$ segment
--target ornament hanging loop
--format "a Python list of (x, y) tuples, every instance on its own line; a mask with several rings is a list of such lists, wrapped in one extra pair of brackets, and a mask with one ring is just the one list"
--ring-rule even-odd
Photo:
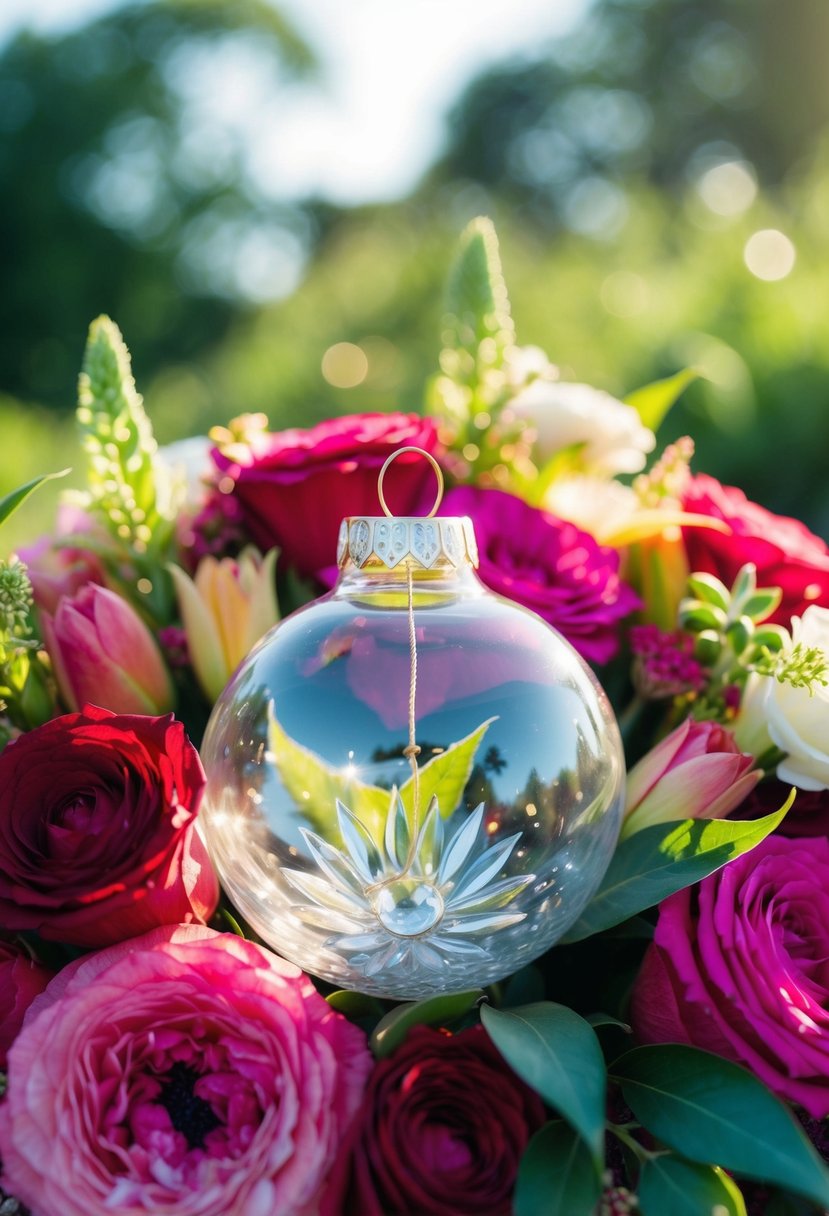
[(437, 480), (437, 493), (433, 506), (424, 518), (430, 518), (434, 517), (442, 501), (444, 492), (444, 480), (443, 473), (438, 463), (430, 453), (419, 447), (411, 445), (407, 445), (399, 448), (386, 459), (379, 473), (377, 486), (379, 499), (383, 512), (387, 517), (394, 518), (394, 514), (389, 508), (384, 495), (383, 486), (386, 473), (392, 463), (400, 456), (405, 453), (416, 453), (424, 457), (431, 465)]

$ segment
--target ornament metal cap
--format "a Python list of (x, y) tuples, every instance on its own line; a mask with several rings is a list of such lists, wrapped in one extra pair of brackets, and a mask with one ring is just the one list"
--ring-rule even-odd
[[(478, 567), (478, 554), (472, 521), (467, 517), (435, 517), (443, 497), (444, 483), (442, 469), (431, 454), (416, 446), (405, 446), (396, 450), (385, 462), (378, 476), (378, 496), (385, 515), (376, 517), (366, 516), (348, 517), (341, 522), (338, 543), (337, 562), (341, 569), (351, 564), (360, 569), (392, 570), (407, 565), (427, 570), (458, 569), (464, 566)], [(435, 502), (425, 517), (398, 517), (393, 515), (386, 502), (383, 486), (387, 470), (395, 459), (407, 452), (417, 453), (429, 461), (436, 475), (437, 487)]]

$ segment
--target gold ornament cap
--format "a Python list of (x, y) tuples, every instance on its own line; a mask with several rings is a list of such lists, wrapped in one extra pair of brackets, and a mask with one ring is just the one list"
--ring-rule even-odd
[[(458, 569), (464, 566), (478, 567), (478, 554), (472, 521), (467, 517), (434, 517), (443, 498), (444, 482), (442, 470), (431, 454), (415, 446), (405, 446), (396, 450), (385, 462), (378, 477), (378, 494), (384, 515), (379, 517), (361, 516), (345, 518), (341, 523), (338, 544), (337, 562), (341, 569), (351, 563), (359, 569), (393, 570), (402, 565), (429, 570)], [(406, 452), (416, 452), (429, 461), (437, 477), (437, 494), (432, 508), (425, 517), (395, 517), (389, 509), (382, 489), (387, 469), (397, 457)]]

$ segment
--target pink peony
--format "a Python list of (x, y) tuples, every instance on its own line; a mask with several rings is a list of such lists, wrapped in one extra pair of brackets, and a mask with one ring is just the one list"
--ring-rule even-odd
[(63, 970), (34, 1005), (10, 1053), (7, 1096), (0, 1113), (0, 1144), (6, 1188), (41, 1216), (105, 1216), (150, 1213), (159, 1216), (285, 1216), (308, 1211), (360, 1101), (371, 1064), (363, 1033), (328, 1006), (297, 968), (249, 941), (200, 927), (167, 927), (80, 960)]
[(712, 573), (730, 587), (740, 568), (749, 561), (756, 566), (758, 585), (764, 587), (780, 586), (783, 593), (782, 603), (770, 619), (787, 627), (793, 615), (801, 615), (812, 602), (829, 607), (829, 548), (798, 520), (774, 514), (750, 500), (737, 488), (722, 485), (709, 475), (698, 475), (690, 480), (682, 501), (683, 510), (724, 520), (733, 531), (727, 536), (708, 528), (684, 528), (683, 535), (691, 570)]
[[(224, 479), (229, 479), (231, 496), (241, 505), (244, 523), (252, 540), (265, 552), (276, 545), (281, 551), (281, 560), (305, 576), (314, 576), (335, 565), (339, 525), (346, 516), (381, 514), (377, 488), (378, 475), (386, 459), (400, 446), (413, 445), (433, 453), (437, 445), (436, 423), (413, 414), (354, 414), (323, 422), (308, 430), (293, 429), (275, 433), (255, 432), (249, 443), (213, 451), (213, 459)], [(391, 511), (401, 515), (415, 514), (434, 484), (434, 474), (425, 458), (409, 453), (393, 463), (384, 487)]]
[(692, 889), (683, 890), (662, 903), (655, 935), (634, 988), (632, 1012), (635, 1031), (642, 1042), (687, 1042), (745, 1065), (775, 1092), (821, 1119), (829, 1113), (829, 841), (826, 837), (789, 839), (775, 834)]
[(25, 1014), (35, 997), (43, 991), (55, 973), (36, 962), (25, 948), (18, 943), (0, 940), (0, 1069), (5, 1069), (8, 1051), (22, 1025)]
[(439, 514), (472, 517), (480, 555), (479, 577), (490, 589), (531, 609), (556, 628), (587, 661), (605, 664), (618, 650), (618, 628), (620, 621), (640, 605), (635, 593), (618, 578), (619, 556), (614, 550), (599, 546), (593, 537), (574, 525), (526, 504), (522, 499), (499, 490), (460, 487), (448, 492)]
[(218, 884), (203, 843), (194, 828), (205, 779), (198, 754), (174, 716), (115, 715), (90, 705), (82, 713), (61, 716), (19, 737), (0, 753), (0, 923), (7, 929), (37, 931), (45, 938), (87, 947), (110, 945), (160, 925), (210, 917), (218, 900)]

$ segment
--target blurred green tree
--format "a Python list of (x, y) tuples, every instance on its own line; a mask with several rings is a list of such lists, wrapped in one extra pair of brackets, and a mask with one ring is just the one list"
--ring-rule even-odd
[(154, 0), (126, 7), (58, 39), (20, 33), (0, 53), (0, 194), (3, 200), (0, 248), (5, 280), (0, 311), (0, 384), (7, 393), (71, 409), (79, 359), (89, 321), (104, 310), (120, 319), (139, 367), (158, 368), (171, 358), (197, 357), (219, 340), (239, 310), (296, 284), (313, 237), (308, 213), (277, 203), (257, 161), (248, 123), (268, 124), (276, 118), (282, 89), (314, 68), (312, 52), (267, 0)]
[(450, 115), (448, 147), (433, 173), (434, 182), (465, 180), (483, 185), (539, 224), (613, 235), (624, 213), (622, 183), (639, 177), (675, 192), (716, 163), (743, 159), (762, 185), (778, 185), (790, 169), (812, 153), (829, 119), (829, 79), (825, 66), (825, 49), (829, 42), (829, 5), (819, 0), (643, 0), (597, 0), (577, 28), (537, 58), (497, 66), (471, 83)]

